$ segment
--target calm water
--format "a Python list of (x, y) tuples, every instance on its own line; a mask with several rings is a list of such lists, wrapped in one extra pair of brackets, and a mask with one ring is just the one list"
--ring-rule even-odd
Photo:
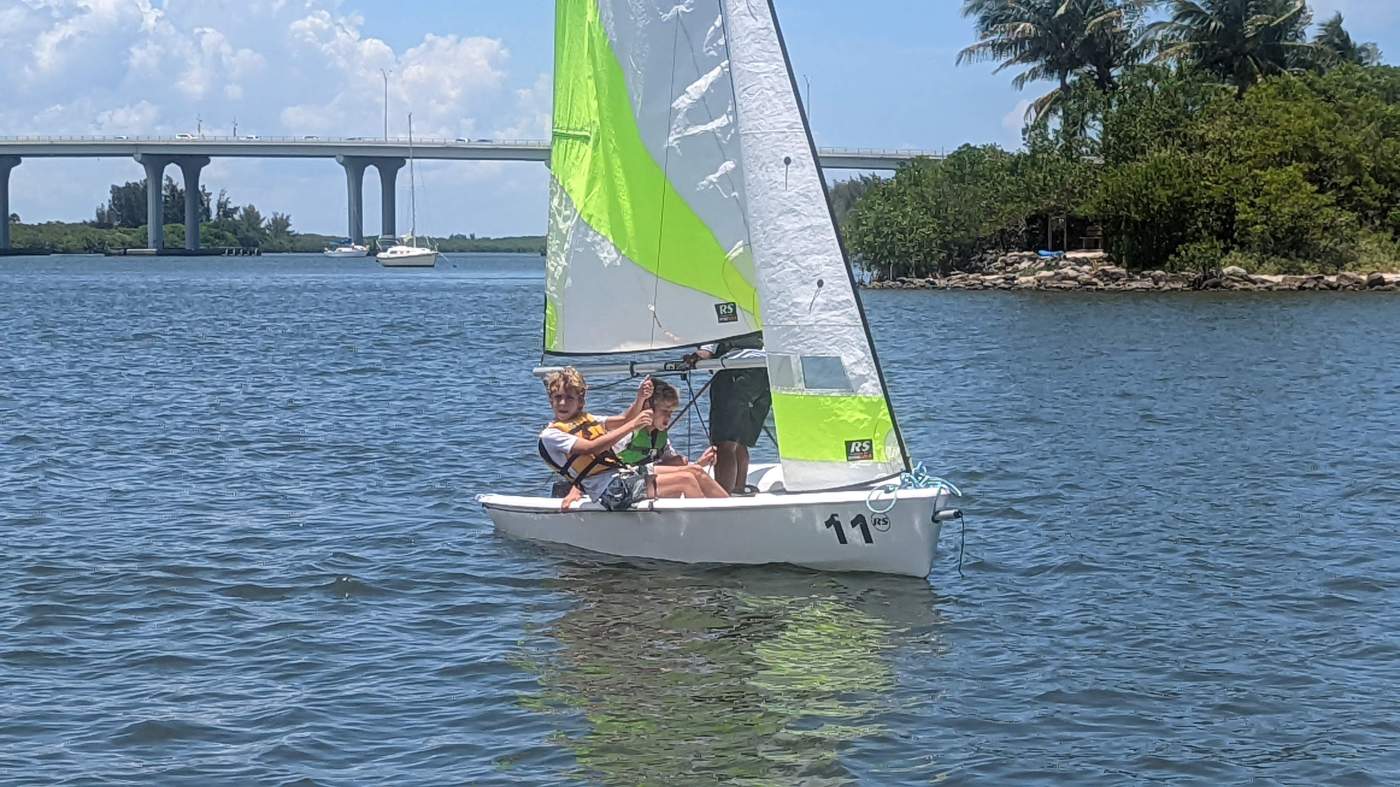
[[(434, 271), (383, 271), (370, 262), (288, 257), (241, 260), (0, 259), (0, 781), (9, 784), (631, 784), (664, 782), (846, 784), (1138, 782), (1384, 784), (1400, 780), (1400, 330), (1400, 297), (1362, 294), (1111, 295), (869, 292), (868, 309), (912, 449), (969, 493), (966, 577), (958, 577), (955, 527), (929, 581), (816, 573), (780, 568), (734, 570), (631, 565), (499, 538), (472, 498), (483, 490), (539, 488), (531, 434), (548, 414), (529, 367), (538, 359), (542, 264), (538, 257), (458, 257)], [(595, 406), (630, 393), (614, 387)]]

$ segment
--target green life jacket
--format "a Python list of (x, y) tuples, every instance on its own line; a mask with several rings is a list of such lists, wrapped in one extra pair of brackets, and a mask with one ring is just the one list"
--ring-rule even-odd
[(667, 447), (668, 435), (665, 430), (640, 430), (635, 432), (627, 445), (622, 449), (616, 452), (617, 457), (625, 464), (631, 466), (637, 466), (654, 462), (658, 460)]

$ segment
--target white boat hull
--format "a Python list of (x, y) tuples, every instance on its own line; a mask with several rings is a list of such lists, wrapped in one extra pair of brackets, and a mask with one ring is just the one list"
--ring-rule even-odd
[(377, 254), (376, 258), (380, 264), (386, 267), (434, 267), (437, 261), (438, 252), (431, 249), (418, 249), (400, 250), (404, 247), (394, 247), (387, 251)]
[(368, 256), (369, 252), (368, 248), (350, 249), (352, 248), (323, 249), (323, 256), (333, 258), (362, 258)]
[(930, 572), (942, 526), (935, 514), (949, 501), (947, 489), (901, 489), (888, 512), (876, 513), (891, 505), (891, 495), (868, 490), (815, 493), (768, 493), (725, 499), (669, 499), (644, 502), (632, 510), (611, 513), (590, 501), (561, 512), (559, 499), (486, 494), (478, 498), (500, 532), (514, 537), (564, 544), (604, 554), (690, 563), (751, 564), (785, 563), (824, 571), (869, 572), (926, 577)]

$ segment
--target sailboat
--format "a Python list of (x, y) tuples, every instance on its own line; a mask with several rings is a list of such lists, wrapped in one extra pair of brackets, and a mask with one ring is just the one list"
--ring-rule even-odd
[(478, 496), (500, 533), (608, 554), (691, 563), (748, 564), (785, 563), (823, 570), (876, 572), (924, 577), (930, 572), (943, 522), (960, 514), (948, 506), (957, 489), (913, 468), (896, 421), (849, 264), (844, 251), (770, 0), (697, 0), (663, 7), (631, 0), (558, 0), (543, 356), (537, 375), (570, 362), (588, 375), (688, 373), (680, 361), (587, 363), (588, 358), (666, 351), (675, 356), (697, 344), (761, 333), (765, 352), (762, 358), (720, 358), (700, 363), (699, 370), (763, 366), (769, 373), (779, 463), (751, 466), (748, 481), (758, 493), (729, 499), (644, 500), (626, 511), (610, 512), (587, 499), (564, 511), (555, 498), (500, 494)]
[(419, 245), (420, 241), (416, 236), (416, 180), (414, 168), (412, 125), (412, 113), (408, 117), (408, 158), (410, 181), (410, 204), (411, 210), (410, 233), (400, 241), (377, 253), (376, 258), (381, 265), (388, 267), (434, 267), (440, 253), (435, 249)]
[(369, 255), (369, 249), (367, 245), (354, 243), (348, 238), (334, 244), (328, 244), (323, 250), (323, 256), (335, 258), (364, 257)]

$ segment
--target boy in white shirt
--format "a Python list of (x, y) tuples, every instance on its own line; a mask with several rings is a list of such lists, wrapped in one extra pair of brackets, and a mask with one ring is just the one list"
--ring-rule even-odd
[(544, 383), (556, 419), (540, 433), (538, 448), (541, 458), (571, 485), (560, 506), (564, 511), (586, 494), (609, 510), (621, 510), (646, 497), (704, 497), (698, 481), (689, 473), (668, 475), (649, 485), (645, 476), (624, 467), (612, 448), (636, 430), (651, 428), (653, 413), (644, 407), (652, 392), (651, 379), (644, 380), (632, 405), (622, 415), (598, 418), (586, 412), (586, 381), (572, 366), (546, 376)]

